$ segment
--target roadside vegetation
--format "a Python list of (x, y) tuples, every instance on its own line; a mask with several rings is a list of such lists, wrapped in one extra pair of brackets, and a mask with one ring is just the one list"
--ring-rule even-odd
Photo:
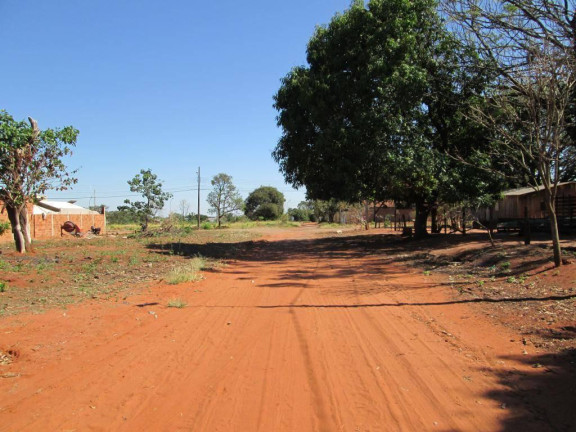
[[(136, 232), (126, 233), (126, 227), (119, 226), (117, 230), (125, 234), (96, 237), (89, 240), (73, 238), (35, 241), (35, 253), (28, 255), (17, 254), (10, 243), (0, 243), (0, 316), (12, 315), (25, 312), (39, 313), (48, 309), (62, 307), (89, 299), (98, 300), (119, 301), (146, 288), (152, 283), (172, 283), (193, 282), (207, 276), (206, 272), (216, 272), (225, 264), (224, 260), (239, 254), (245, 243), (258, 238), (259, 234), (252, 231), (235, 229), (194, 231), (187, 233), (183, 230), (168, 232), (157, 231), (150, 226), (147, 233)], [(205, 254), (211, 258), (203, 258), (200, 253)]]

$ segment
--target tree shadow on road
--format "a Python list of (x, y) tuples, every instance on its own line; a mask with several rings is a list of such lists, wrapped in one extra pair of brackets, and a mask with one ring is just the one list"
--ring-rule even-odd
[[(458, 234), (447, 234), (431, 235), (422, 240), (405, 239), (395, 234), (363, 234), (334, 236), (308, 239), (292, 239), (273, 241), (264, 240), (221, 243), (214, 242), (201, 244), (184, 242), (160, 243), (149, 243), (146, 248), (157, 253), (167, 255), (177, 255), (191, 258), (200, 255), (208, 258), (241, 261), (246, 264), (280, 263), (300, 260), (317, 263), (317, 270), (308, 277), (321, 278), (340, 278), (358, 275), (392, 275), (396, 266), (404, 271), (406, 267), (440, 269), (452, 265), (468, 261), (477, 260), (479, 268), (489, 269), (506, 257), (495, 258), (487, 252), (491, 250), (484, 233), (473, 233), (465, 236)], [(519, 275), (540, 268), (548, 259), (539, 257), (524, 262), (511, 271), (507, 271), (507, 276)], [(486, 244), (486, 247), (467, 248), (451, 256), (437, 255), (435, 251), (464, 246), (470, 243)], [(511, 243), (518, 243), (518, 238), (513, 236), (503, 236), (498, 240), (502, 246)], [(284, 274), (278, 274), (279, 282), (298, 276), (288, 271)], [(345, 259), (346, 265), (337, 261)]]
[(508, 432), (525, 431), (576, 431), (576, 350), (567, 350), (558, 354), (546, 354), (535, 356), (511, 356), (501, 359), (530, 366), (531, 370), (527, 372), (512, 370), (502, 373), (496, 374), (504, 388), (488, 392), (487, 396), (499, 402), (504, 410), (508, 410), (509, 416), (502, 422), (502, 431)]

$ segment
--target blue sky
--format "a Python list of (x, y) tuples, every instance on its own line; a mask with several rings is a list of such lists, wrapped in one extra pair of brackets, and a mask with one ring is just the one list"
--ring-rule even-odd
[(97, 204), (106, 203), (112, 211), (127, 197), (132, 198), (127, 182), (142, 169), (151, 169), (163, 182), (165, 190), (175, 194), (165, 210), (178, 211), (182, 200), (188, 200), (192, 211), (196, 211), (196, 170), (201, 166), (202, 212), (206, 214), (205, 198), (211, 188), (210, 179), (220, 172), (229, 173), (244, 198), (260, 185), (274, 186), (284, 193), (289, 207), (295, 207), (305, 196), (305, 190), (296, 191), (286, 184), (270, 154), (280, 136), (272, 98), (280, 86), (280, 79), (295, 66), (305, 64), (306, 45), (316, 25), (328, 23), (332, 16), (348, 7), (351, 0), (233, 1), (180, 1), (162, 2), (145, 0), (49, 1), (0, 0), (0, 45), (1, 71), (0, 106), (20, 121), (31, 115), (44, 127), (73, 126), (80, 130), (77, 146), (67, 166), (78, 170), (78, 183), (72, 190), (48, 194), (50, 198), (78, 200), (78, 204), (88, 206), (95, 191)]

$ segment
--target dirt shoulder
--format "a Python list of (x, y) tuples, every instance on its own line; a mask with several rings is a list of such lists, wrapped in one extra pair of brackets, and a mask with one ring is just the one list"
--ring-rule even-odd
[[(302, 431), (475, 430), (529, 431), (568, 430), (576, 423), (573, 411), (574, 374), (569, 311), (560, 316), (557, 310), (574, 308), (572, 265), (554, 272), (536, 254), (515, 252), (512, 243), (501, 240), (506, 256), (491, 265), (492, 252), (485, 252), (480, 239), (432, 238), (423, 242), (407, 241), (386, 231), (330, 231), (306, 228), (252, 234), (246, 239), (221, 238), (221, 242), (175, 239), (143, 242), (144, 249), (167, 267), (183, 264), (200, 254), (227, 264), (194, 282), (170, 285), (152, 277), (149, 283), (128, 282), (129, 288), (62, 308), (51, 308), (42, 314), (22, 313), (0, 317), (0, 347), (6, 358), (0, 358), (0, 430), (85, 430)], [(537, 335), (545, 342), (554, 334), (544, 330), (566, 327), (562, 343), (535, 343)], [(523, 307), (538, 307), (556, 314), (552, 324), (534, 318), (536, 312)], [(504, 320), (508, 310), (515, 316), (525, 310), (525, 318)], [(167, 307), (171, 299), (180, 299), (186, 307)], [(527, 334), (539, 323), (540, 333)]]

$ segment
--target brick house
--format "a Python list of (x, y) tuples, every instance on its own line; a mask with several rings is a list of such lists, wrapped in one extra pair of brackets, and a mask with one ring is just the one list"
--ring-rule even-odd
[[(77, 205), (72, 202), (63, 202), (47, 200), (41, 200), (36, 204), (27, 206), (32, 239), (43, 239), (60, 236), (60, 226), (67, 221), (72, 221), (80, 228), (82, 232), (90, 230), (92, 226), (101, 228), (103, 234), (106, 230), (106, 216), (104, 210), (100, 212), (87, 209)], [(8, 217), (4, 209), (3, 203), (0, 200), (0, 222), (8, 222)], [(12, 231), (8, 230), (4, 235), (0, 236), (0, 242), (13, 241)]]

